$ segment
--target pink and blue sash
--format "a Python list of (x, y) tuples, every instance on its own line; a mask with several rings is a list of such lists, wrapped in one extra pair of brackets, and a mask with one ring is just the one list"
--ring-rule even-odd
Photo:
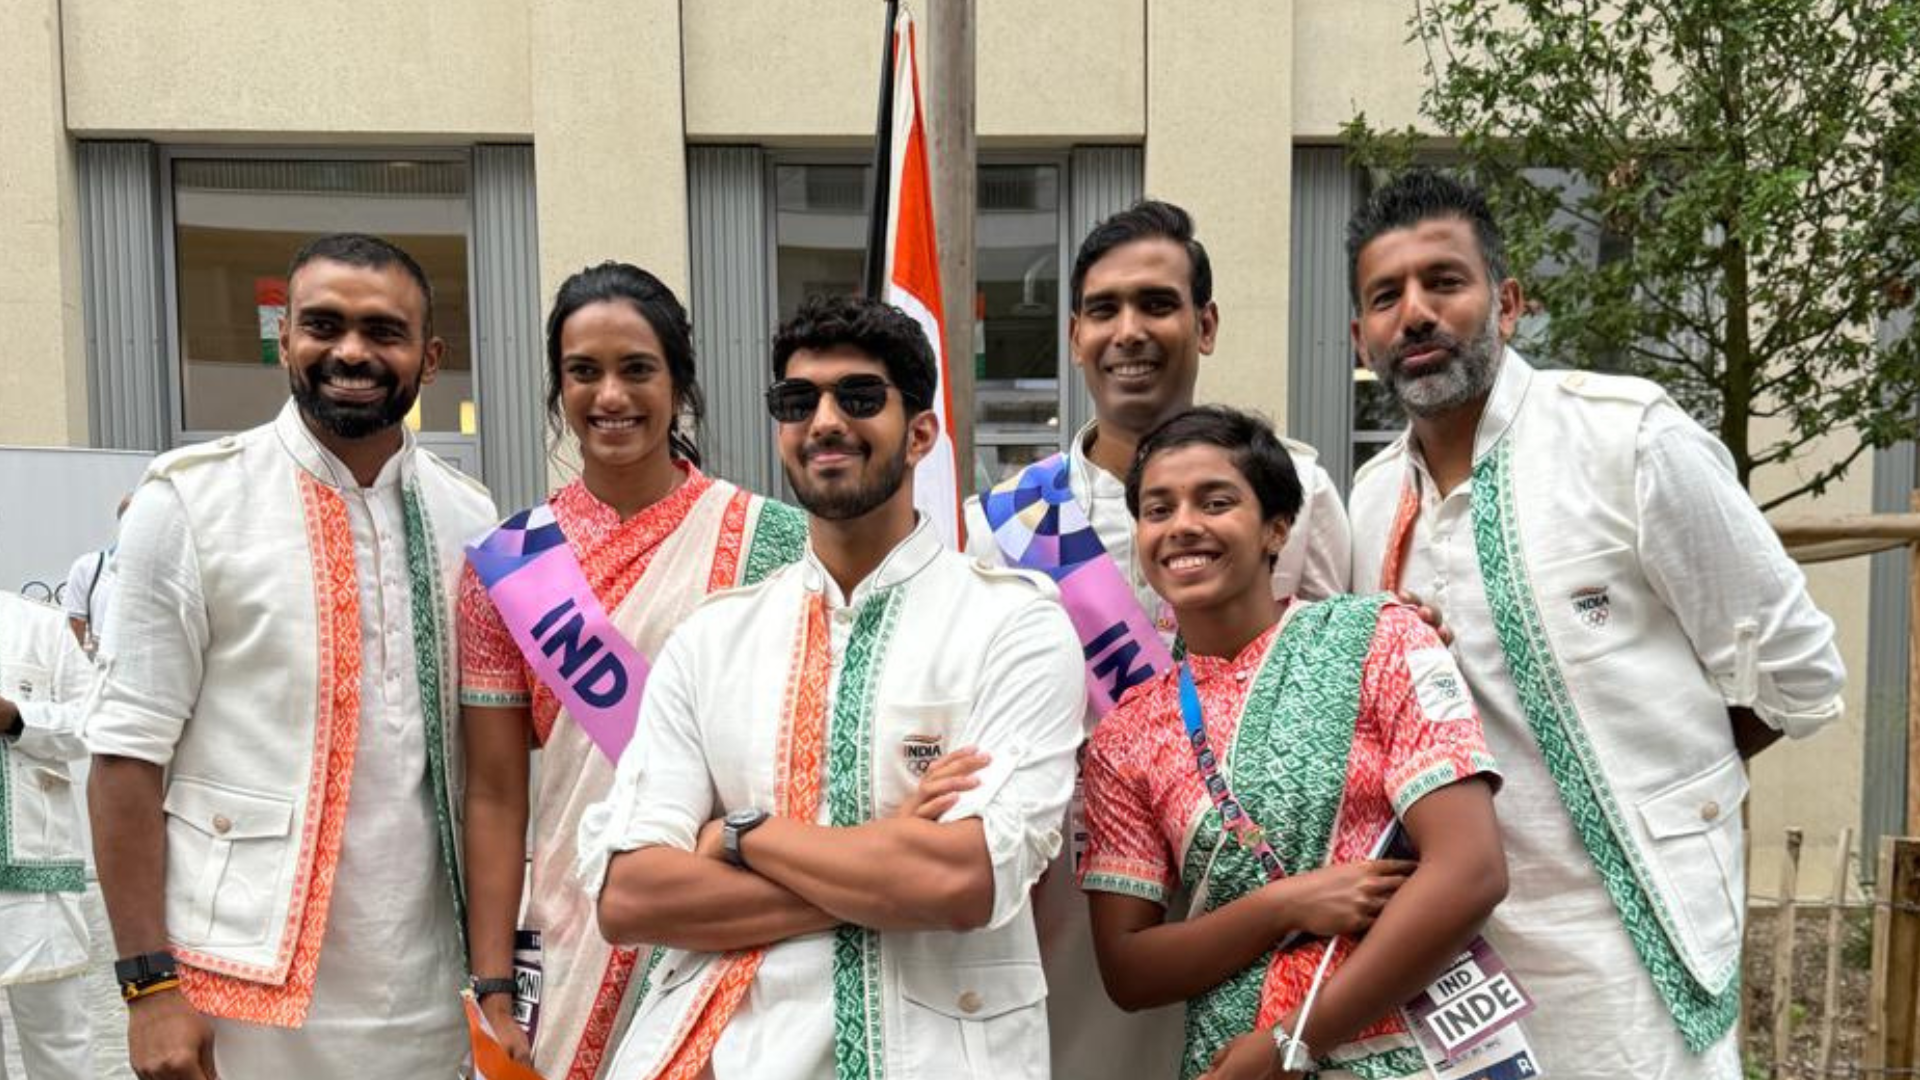
[(982, 496), (981, 507), (1007, 564), (1048, 574), (1060, 589), (1062, 601), (1082, 644), (1090, 696), (1098, 715), (1104, 716), (1127, 690), (1174, 666), (1171, 654), (1070, 490), (1070, 467), (1065, 454), (1057, 454), (1031, 465)]
[(466, 549), (469, 561), (534, 675), (557, 696), (568, 714), (609, 760), (616, 763), (633, 734), (649, 668), (648, 662), (616, 628), (590, 586), (549, 506), (542, 504), (512, 516)]

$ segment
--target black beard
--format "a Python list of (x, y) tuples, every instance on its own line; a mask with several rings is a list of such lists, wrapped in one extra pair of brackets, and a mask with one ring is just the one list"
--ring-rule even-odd
[[(308, 369), (306, 378), (290, 369), (289, 380), (292, 395), (303, 413), (322, 429), (343, 439), (362, 439), (390, 428), (402, 422), (417, 400), (421, 387), (418, 380), (410, 387), (402, 385), (384, 365), (348, 365), (329, 358)], [(364, 404), (351, 404), (334, 401), (321, 394), (318, 388), (323, 381), (336, 376), (371, 377), (386, 387), (387, 393), (382, 399)]]
[(802, 453), (802, 470), (787, 470), (787, 478), (798, 502), (811, 514), (823, 520), (840, 521), (856, 519), (869, 513), (891, 499), (904, 483), (907, 466), (907, 442), (903, 439), (897, 453), (882, 462), (879, 474), (869, 479), (858, 479), (848, 488), (831, 490), (811, 485), (804, 470), (805, 459), (815, 451), (828, 448), (850, 450), (852, 445), (842, 440), (834, 440), (807, 446)]

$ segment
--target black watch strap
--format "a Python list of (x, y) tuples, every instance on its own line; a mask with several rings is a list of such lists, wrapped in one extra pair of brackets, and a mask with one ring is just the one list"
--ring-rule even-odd
[(169, 951), (158, 951), (121, 958), (114, 965), (115, 976), (123, 991), (128, 989), (139, 990), (164, 980), (177, 977), (177, 967), (175, 959)]
[(470, 979), (470, 987), (476, 1000), (483, 1000), (490, 996), (500, 994), (514, 995), (517, 991), (517, 981), (512, 977), (496, 978), (481, 978), (476, 976)]

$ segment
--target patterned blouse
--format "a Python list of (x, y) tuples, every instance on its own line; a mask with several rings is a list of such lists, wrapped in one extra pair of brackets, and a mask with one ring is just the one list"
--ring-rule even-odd
[[(1498, 776), (1464, 680), (1437, 634), (1404, 605), (1383, 606), (1361, 672), (1358, 716), (1348, 761), (1344, 797), (1334, 827), (1331, 862), (1340, 863), (1368, 859), (1385, 831), (1423, 795), (1475, 775)], [(1180, 712), (1177, 672), (1170, 671), (1136, 689), (1094, 729), (1084, 766), (1090, 846), (1080, 871), (1083, 889), (1132, 895), (1166, 907), (1183, 885), (1182, 868), (1196, 843), (1210, 850), (1219, 840), (1216, 825), (1198, 837), (1213, 805), (1199, 775)], [(1243, 704), (1286, 618), (1230, 658), (1191, 655), (1187, 658), (1201, 701), (1211, 747), (1226, 763)], [(1262, 988), (1258, 1022), (1268, 1025), (1295, 1008), (1304, 997), (1323, 950), (1312, 946), (1280, 954)], [(1403, 1031), (1396, 1013), (1362, 1034), (1361, 1041)], [(1255, 821), (1273, 838), (1288, 828), (1288, 821)], [(1221, 770), (1233, 783), (1230, 763)]]
[[(655, 550), (668, 538), (714, 481), (693, 467), (682, 464), (688, 479), (672, 492), (623, 522), (615, 509), (592, 495), (579, 479), (552, 493), (548, 501), (586, 578), (603, 607), (612, 612), (645, 571)], [(531, 708), (536, 739), (543, 744), (561, 707), (557, 697), (534, 676), (470, 564), (462, 572), (458, 616), (461, 700), (464, 705)]]

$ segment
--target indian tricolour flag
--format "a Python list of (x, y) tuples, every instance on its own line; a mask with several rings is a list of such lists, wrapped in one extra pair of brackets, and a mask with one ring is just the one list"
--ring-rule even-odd
[(918, 464), (915, 475), (915, 504), (948, 547), (958, 547), (959, 495), (956, 449), (950, 434), (953, 414), (949, 366), (945, 348), (942, 299), (927, 150), (911, 15), (902, 9), (893, 27), (891, 145), (885, 239), (884, 298), (919, 322), (932, 347), (938, 379), (932, 406), (939, 420), (939, 435), (933, 450)]

